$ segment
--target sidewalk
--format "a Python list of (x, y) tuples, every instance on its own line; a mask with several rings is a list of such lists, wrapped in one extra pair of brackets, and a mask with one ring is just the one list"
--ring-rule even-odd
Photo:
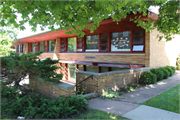
[(136, 119), (141, 120), (153, 119), (162, 120), (167, 120), (172, 119), (176, 120), (177, 119), (179, 120), (180, 118), (180, 114), (175, 113), (168, 111), (144, 105), (140, 105), (139, 103), (143, 103), (143, 102), (147, 101), (152, 98), (177, 85), (178, 84), (180, 84), (180, 71), (176, 71), (176, 73), (172, 76), (167, 79), (164, 80), (157, 83), (158, 84), (150, 85), (146, 86), (129, 93), (124, 94), (119, 97), (119, 101), (114, 100), (97, 98), (89, 100), (89, 108), (96, 109), (112, 113), (119, 115), (126, 118), (136, 120)]

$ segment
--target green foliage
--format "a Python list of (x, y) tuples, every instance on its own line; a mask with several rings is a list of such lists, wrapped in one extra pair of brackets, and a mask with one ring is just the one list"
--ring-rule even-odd
[(163, 71), (162, 71), (159, 69), (154, 69), (154, 68), (150, 70), (151, 72), (157, 76), (157, 81), (159, 81), (163, 79), (164, 78), (164, 74)]
[(167, 67), (164, 67), (170, 74), (171, 77), (174, 73), (170, 66), (165, 66)]
[(156, 83), (157, 79), (156, 75), (149, 71), (144, 71), (146, 72), (143, 72), (140, 78), (141, 79), (140, 83), (142, 84), (146, 84), (147, 85)]
[(135, 83), (132, 84), (127, 86), (120, 89), (120, 92), (121, 94), (125, 92), (125, 93), (133, 91), (136, 89), (142, 87), (140, 86), (142, 85)]
[(161, 68), (157, 68), (160, 69), (162, 72), (163, 70), (164, 76), (164, 77), (162, 78), (167, 79), (170, 75), (169, 71), (164, 68), (165, 67), (159, 67)]
[[(70, 116), (81, 112), (85, 110), (88, 104), (87, 100), (83, 97), (81, 96), (74, 96), (76, 95), (69, 97), (61, 96), (57, 99), (48, 99), (38, 94), (32, 93), (31, 93), (27, 95), (22, 95), (14, 91), (17, 91), (17, 89), (5, 87), (2, 87), (1, 90), (2, 95), (1, 104), (1, 110), (3, 114), (17, 117), (18, 116), (23, 116), (27, 119), (57, 119), (66, 118)], [(4, 91), (7, 90), (8, 92)], [(10, 96), (12, 95), (13, 97)]]
[(44, 60), (35, 60), (39, 57), (36, 57), (42, 53), (41, 51), (36, 53), (31, 53), (19, 55), (19, 53), (10, 53), (10, 55), (5, 57), (2, 57), (1, 60), (2, 64), (1, 69), (1, 74), (4, 75), (4, 79), (2, 80), (2, 84), (9, 84), (15, 81), (15, 85), (18, 86), (20, 81), (22, 80), (29, 74), (41, 77), (47, 81), (57, 82), (62, 78), (62, 74), (58, 74), (54, 71), (59, 68), (53, 64), (59, 63), (58, 60), (52, 60), (49, 58), (48, 58)]
[(177, 59), (177, 70), (180, 70), (180, 53)]
[(170, 66), (174, 73), (175, 73), (176, 69), (174, 66)]
[[(107, 19), (110, 15), (113, 20), (117, 22), (126, 17), (129, 13), (137, 14), (137, 10), (139, 9), (139, 13), (144, 13), (140, 16), (131, 20), (138, 24), (136, 26), (140, 26), (148, 31), (153, 30), (151, 29), (157, 28), (160, 32), (164, 34), (166, 39), (169, 40), (171, 39), (170, 35), (173, 33), (176, 34), (180, 34), (179, 13), (179, 0), (163, 1), (156, 0), (152, 1), (137, 1), (126, 0), (122, 1), (60, 1), (62, 2), (56, 1), (15, 1), (4, 1), (0, 2), (0, 12), (1, 20), (0, 24), (2, 27), (12, 23), (16, 28), (20, 28), (21, 30), (25, 29), (24, 25), (27, 21), (32, 26), (32, 30), (36, 32), (37, 24), (39, 24), (42, 30), (47, 26), (53, 31), (55, 31), (54, 25), (57, 25), (59, 30), (61, 29), (66, 30), (68, 34), (72, 35), (74, 33), (81, 37), (85, 35), (85, 34), (82, 30), (86, 29), (90, 29), (91, 34), (95, 30), (96, 30), (102, 20)], [(140, 17), (146, 16), (147, 10), (151, 6), (156, 6), (160, 7), (158, 20), (155, 22), (151, 19), (145, 21), (141, 21)], [(17, 14), (14, 13), (20, 13), (22, 20), (17, 22)], [(86, 26), (92, 21), (95, 22), (90, 26)], [(71, 31), (70, 28), (74, 28)], [(159, 38), (163, 38), (160, 35)]]
[(114, 98), (119, 97), (119, 96), (118, 92), (110, 91), (105, 91), (105, 93), (104, 91), (100, 97), (106, 99), (107, 98), (111, 99)]

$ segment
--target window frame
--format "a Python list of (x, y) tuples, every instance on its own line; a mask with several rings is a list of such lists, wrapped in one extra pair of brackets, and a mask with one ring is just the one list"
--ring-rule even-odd
[(66, 42), (66, 52), (70, 53), (74, 53), (77, 52), (77, 37), (69, 37), (71, 38), (75, 38), (76, 42), (75, 40), (76, 44), (76, 47), (75, 45), (76, 50), (74, 51), (68, 51), (68, 39), (70, 38), (67, 38), (65, 44)]
[(86, 51), (86, 38), (87, 36), (91, 36), (98, 35), (98, 43), (100, 40), (100, 34), (93, 34), (91, 35), (86, 35), (84, 41), (84, 48), (83, 52), (88, 53), (99, 53), (100, 51), (100, 47), (99, 49), (100, 44), (100, 42), (98, 46), (98, 51)]

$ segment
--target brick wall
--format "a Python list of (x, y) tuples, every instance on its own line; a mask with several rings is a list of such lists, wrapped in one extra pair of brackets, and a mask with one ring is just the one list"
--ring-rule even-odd
[(74, 90), (75, 86), (66, 84), (67, 83), (63, 83), (53, 84), (49, 82), (45, 82), (43, 79), (33, 76), (30, 75), (29, 78), (29, 85), (30, 89), (31, 89), (36, 92), (41, 94), (49, 98), (57, 98), (61, 95), (70, 96), (74, 94)]
[(150, 66), (151, 68), (164, 66), (169, 65), (174, 66), (176, 65), (176, 61), (177, 57), (180, 52), (180, 35), (174, 35), (174, 36), (173, 40), (166, 42), (166, 40), (164, 39), (160, 41), (159, 42), (157, 36), (159, 33), (156, 28), (155, 30), (152, 31), (152, 33), (150, 33)]
[[(148, 68), (138, 68), (136, 69), (131, 69), (118, 71), (114, 71), (106, 73), (93, 73), (89, 72), (79, 71), (76, 73), (76, 82), (77, 84), (84, 79), (91, 75), (93, 75), (94, 76), (90, 78), (85, 81), (76, 88), (80, 90), (81, 91), (83, 91), (83, 89), (85, 93), (97, 92), (100, 96), (105, 90), (111, 90), (115, 91), (126, 86), (134, 83), (138, 83), (139, 81), (140, 75), (141, 75), (143, 71), (147, 71), (150, 69)], [(76, 91), (78, 91), (77, 89)]]

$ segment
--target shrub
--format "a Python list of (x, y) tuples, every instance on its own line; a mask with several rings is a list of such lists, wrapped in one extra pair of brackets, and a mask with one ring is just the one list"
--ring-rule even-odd
[(180, 53), (177, 59), (177, 70), (180, 70)]
[(170, 75), (169, 70), (168, 72), (165, 68), (161, 67), (157, 69), (161, 69), (159, 70), (163, 71), (164, 75), (164, 77), (162, 78), (167, 79)]
[(166, 71), (167, 69), (170, 74), (171, 77), (174, 73), (170, 66), (165, 66), (164, 69), (165, 67)]
[(174, 73), (175, 73), (176, 69), (174, 66), (170, 66)]
[[(18, 89), (14, 90), (13, 88), (2, 88), (3, 89), (2, 93), (1, 106), (1, 112), (4, 114), (8, 115), (13, 116), (16, 118), (18, 117), (16, 116), (23, 116), (27, 119), (57, 119), (66, 118), (73, 115), (81, 112), (85, 110), (88, 104), (87, 100), (83, 97), (81, 95), (79, 96), (71, 96), (69, 97), (61, 96), (57, 99), (48, 99), (44, 97), (41, 95), (35, 93), (31, 93), (28, 95), (20, 95), (20, 94), (16, 92), (13, 92), (17, 90)], [(12, 95), (15, 93), (15, 97), (11, 97), (10, 95)], [(8, 95), (7, 92), (5, 94), (5, 89), (8, 90)]]
[(164, 75), (163, 71), (162, 71), (158, 69), (154, 69), (154, 68), (150, 70), (151, 72), (157, 76), (157, 81), (159, 81), (163, 79)]
[(107, 91), (103, 92), (103, 93), (100, 97), (105, 99), (106, 98), (111, 98), (109, 99), (115, 98), (119, 96), (118, 92), (110, 91)]
[(140, 78), (141, 79), (140, 82), (142, 84), (147, 84), (147, 85), (156, 83), (157, 79), (157, 76), (151, 72), (150, 71), (146, 71), (144, 72), (143, 72)]

